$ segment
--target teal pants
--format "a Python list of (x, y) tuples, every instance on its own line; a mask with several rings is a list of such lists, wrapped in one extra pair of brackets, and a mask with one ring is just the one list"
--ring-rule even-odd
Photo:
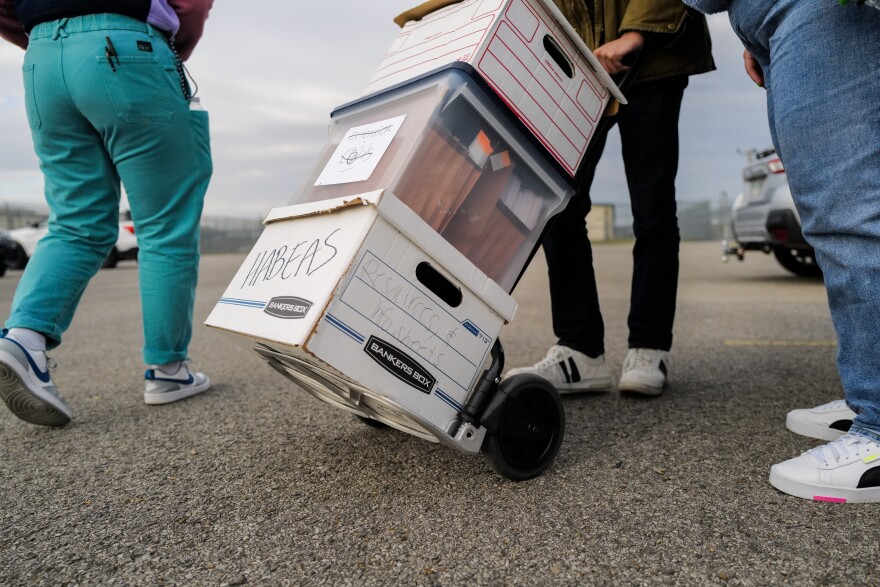
[(45, 180), (45, 195), (50, 211), (48, 235), (39, 242), (16, 291), (7, 327), (27, 328), (45, 334), (49, 349), (59, 345), (91, 276), (95, 275), (118, 238), (120, 179), (125, 188), (139, 246), (139, 277), (145, 342), (143, 353), (146, 364), (163, 364), (186, 359), (192, 331), (192, 317), (199, 262), (199, 227), (205, 194), (212, 171), (207, 112), (192, 109), (182, 90), (174, 56), (164, 36), (151, 26), (120, 15), (100, 14), (39, 24), (32, 30), (23, 68), (26, 110), (35, 148)]

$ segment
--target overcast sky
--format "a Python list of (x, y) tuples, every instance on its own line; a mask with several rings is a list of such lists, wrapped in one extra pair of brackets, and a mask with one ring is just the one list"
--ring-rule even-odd
[[(286, 204), (299, 189), (325, 139), (330, 113), (334, 107), (359, 97), (397, 33), (392, 18), (420, 0), (387, 0), (375, 3), (358, 0), (312, 3), (275, 0), (240, 2), (216, 1), (204, 37), (187, 66), (199, 85), (202, 103), (210, 111), (215, 172), (206, 202), (206, 215), (262, 217), (270, 208)], [(709, 18), (718, 71), (694, 77), (685, 93), (681, 122), (681, 159), (677, 184), (680, 201), (719, 200), (722, 190), (733, 196), (740, 191), (740, 174), (745, 158), (736, 151), (770, 146), (763, 91), (749, 81), (742, 69), (742, 47), (723, 15)], [(24, 52), (4, 42), (0, 47), (0, 207), (5, 203), (42, 204), (42, 179), (32, 147), (24, 111), (20, 68)], [(620, 158), (619, 137), (612, 132), (593, 189), (594, 202), (626, 202), (628, 198)]]

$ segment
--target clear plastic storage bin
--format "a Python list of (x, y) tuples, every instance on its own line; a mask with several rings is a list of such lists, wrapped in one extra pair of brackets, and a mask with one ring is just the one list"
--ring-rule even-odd
[(562, 210), (574, 192), (570, 177), (562, 171), (543, 148), (533, 142), (507, 110), (491, 99), (479, 81), (459, 67), (454, 66), (337, 109), (332, 115), (329, 139), (303, 189), (290, 203), (299, 204), (384, 189), (397, 197), (494, 281), (510, 292), (550, 218)]

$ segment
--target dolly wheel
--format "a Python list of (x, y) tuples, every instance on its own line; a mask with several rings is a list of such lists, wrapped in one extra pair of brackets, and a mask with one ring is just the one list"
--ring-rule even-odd
[(500, 402), (497, 426), (487, 434), (481, 449), (493, 469), (502, 476), (517, 481), (536, 477), (551, 465), (557, 454), (564, 436), (565, 422), (564, 409), (557, 390), (546, 380), (533, 374), (520, 374), (503, 380), (500, 384), (497, 398)]

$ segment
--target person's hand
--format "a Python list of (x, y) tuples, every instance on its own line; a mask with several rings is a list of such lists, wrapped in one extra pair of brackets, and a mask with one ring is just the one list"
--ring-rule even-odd
[(645, 43), (645, 38), (643, 34), (636, 31), (628, 31), (617, 39), (601, 46), (594, 51), (595, 56), (607, 72), (612, 75), (630, 70), (630, 66), (625, 64), (624, 62), (628, 56), (637, 52), (643, 48)]
[(745, 50), (743, 55), (745, 70), (750, 79), (756, 83), (760, 87), (764, 87), (764, 76), (763, 71), (760, 65), (753, 55), (747, 50)]

